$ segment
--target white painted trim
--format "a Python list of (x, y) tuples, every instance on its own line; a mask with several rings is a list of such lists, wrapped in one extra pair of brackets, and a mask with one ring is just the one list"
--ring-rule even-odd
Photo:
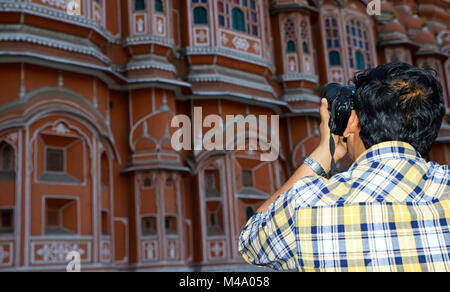
[(16, 236), (15, 240), (16, 250), (15, 260), (16, 266), (20, 266), (20, 259), (22, 243), (21, 244), (22, 224), (22, 196), (23, 198), (22, 189), (23, 160), (23, 134), (22, 130), (18, 130), (18, 150), (16, 153), (17, 157), (16, 161), (17, 165), (16, 178), (16, 205), (15, 220), (16, 224), (15, 228)]
[[(31, 265), (45, 265), (49, 264), (42, 261), (37, 261), (35, 258), (35, 246), (41, 244), (45, 245), (46, 244), (74, 244), (78, 245), (82, 244), (87, 246), (86, 255), (87, 253), (87, 259), (85, 259), (81, 260), (81, 263), (91, 263), (92, 261), (92, 242), (90, 241), (83, 241), (77, 239), (73, 240), (62, 240), (54, 241), (56, 240), (50, 241), (32, 241), (31, 244)], [(63, 261), (64, 265), (66, 265), (65, 256)]]
[[(0, 241), (0, 247), (3, 245), (9, 245), (9, 262), (8, 262), (4, 264), (1, 262), (0, 261), (0, 266), (1, 268), (5, 267), (9, 267), (13, 266), (14, 252), (15, 252), (14, 247), (14, 242), (4, 242)], [(19, 263), (16, 263), (16, 267), (18, 264)]]
[(125, 227), (125, 257), (120, 261), (116, 260), (115, 256), (115, 252), (112, 257), (114, 263), (120, 265), (127, 264), (129, 259), (129, 229), (128, 218), (122, 217), (114, 217), (113, 221), (116, 222), (121, 222)]

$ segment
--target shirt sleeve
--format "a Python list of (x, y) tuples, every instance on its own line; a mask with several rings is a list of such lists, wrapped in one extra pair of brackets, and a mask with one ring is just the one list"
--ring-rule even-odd
[(308, 177), (302, 179), (295, 183), (293, 187), (279, 196), (269, 207), (266, 212), (258, 212), (249, 220), (241, 233), (239, 243), (239, 250), (246, 261), (251, 264), (262, 266), (266, 266), (276, 270), (294, 270), (298, 269), (298, 246), (296, 242), (297, 226), (297, 214), (296, 210), (301, 207), (307, 207), (317, 201), (319, 197), (320, 189), (324, 184), (325, 179), (320, 177)]

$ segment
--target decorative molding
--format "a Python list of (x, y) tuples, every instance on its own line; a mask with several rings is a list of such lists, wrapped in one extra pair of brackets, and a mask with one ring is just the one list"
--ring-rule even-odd
[(144, 45), (149, 44), (155, 44), (172, 48), (175, 44), (174, 40), (164, 37), (155, 35), (151, 35), (149, 36), (135, 36), (126, 38), (122, 43), (123, 46)]
[(87, 27), (93, 29), (107, 39), (110, 43), (121, 44), (120, 38), (115, 37), (107, 30), (99, 24), (93, 20), (89, 19), (84, 16), (72, 15), (69, 14), (65, 11), (59, 10), (41, 5), (33, 3), (13, 2), (2, 2), (0, 5), (0, 12), (9, 12), (26, 13), (41, 17), (43, 17), (68, 23), (79, 26)]
[(292, 73), (290, 74), (284, 74), (279, 76), (278, 79), (279, 82), (301, 81), (307, 81), (315, 83), (319, 83), (319, 79), (317, 75), (308, 73)]
[(237, 78), (226, 76), (219, 74), (200, 74), (193, 76), (188, 76), (187, 79), (190, 82), (197, 82), (201, 83), (210, 82), (218, 82), (231, 84), (235, 85), (238, 84), (241, 86), (251, 88), (257, 90), (265, 91), (270, 93), (274, 96), (276, 96), (274, 89), (270, 85), (247, 81)]
[(274, 65), (268, 60), (264, 58), (255, 56), (255, 55), (236, 50), (228, 48), (218, 47), (188, 47), (184, 49), (184, 54), (188, 56), (191, 55), (217, 55), (238, 60), (244, 62), (250, 63), (261, 66), (266, 67), (270, 69), (272, 73), (276, 70)]
[(0, 41), (21, 42), (26, 42), (34, 44), (41, 45), (53, 48), (71, 52), (77, 53), (94, 57), (106, 64), (109, 65), (111, 64), (111, 60), (107, 57), (94, 48), (81, 45), (77, 45), (77, 44), (45, 37), (35, 35), (21, 32), (10, 33), (6, 33), (2, 32), (4, 33), (0, 33)]
[(38, 264), (67, 264), (66, 257), (68, 253), (72, 251), (76, 251), (80, 253), (82, 262), (91, 262), (91, 241), (62, 241), (54, 240), (56, 241), (38, 242), (31, 242), (31, 264), (35, 265)]

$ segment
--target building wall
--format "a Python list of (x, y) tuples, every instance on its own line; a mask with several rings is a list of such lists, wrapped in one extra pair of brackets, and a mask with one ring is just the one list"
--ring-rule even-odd
[[(364, 3), (356, 0), (343, 1), (189, 0), (98, 1), (80, 0), (79, 15), (69, 15), (66, 10), (67, 1), (26, 0), (22, 1), (0, 1), (0, 148), (0, 270), (65, 270), (67, 252), (80, 251), (83, 270), (210, 269), (238, 265), (240, 269), (246, 268), (237, 248), (238, 236), (246, 221), (264, 201), (280, 187), (319, 142), (319, 108), (321, 86), (330, 82), (346, 83), (358, 70), (397, 60), (435, 69), (444, 88), (448, 113), (450, 113), (448, 3), (444, 1), (383, 1), (381, 16), (367, 16)], [(260, 151), (239, 151), (173, 150), (170, 139), (176, 130), (170, 123), (175, 115), (185, 115), (192, 119), (200, 106), (203, 117), (213, 114), (225, 120), (228, 115), (267, 115), (279, 115), (280, 157), (274, 162), (260, 162)], [(450, 163), (450, 127), (447, 115), (440, 134), (428, 158), (443, 164)], [(192, 142), (211, 128), (195, 129)], [(352, 163), (345, 159), (339, 166), (342, 171)], [(239, 11), (243, 12), (245, 25), (241, 22)], [(418, 15), (427, 15), (425, 23)]]

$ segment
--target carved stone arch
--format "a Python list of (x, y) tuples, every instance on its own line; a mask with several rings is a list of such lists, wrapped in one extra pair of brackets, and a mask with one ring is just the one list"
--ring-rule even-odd
[(221, 150), (217, 151), (202, 151), (196, 158), (194, 163), (194, 161), (188, 160), (188, 164), (190, 164), (192, 173), (194, 175), (198, 173), (202, 168), (206, 162), (210, 160), (213, 157), (223, 157), (227, 156), (229, 152), (228, 152), (224, 150)]
[[(121, 159), (117, 149), (110, 129), (106, 124), (103, 117), (96, 110), (83, 96), (76, 92), (65, 88), (57, 87), (41, 87), (27, 93), (26, 97), (25, 110), (22, 117), (25, 124), (31, 124), (40, 119), (52, 115), (67, 116), (75, 119), (86, 127), (99, 139), (105, 142), (114, 154), (115, 159), (121, 164)], [(56, 106), (55, 101), (58, 103)]]
[(12, 148), (14, 152), (14, 154), (17, 154), (17, 146), (11, 141), (5, 137), (6, 138), (0, 138), (0, 145), (2, 144), (6, 144)]
[[(285, 158), (281, 152), (280, 142), (278, 134), (273, 138), (278, 139), (278, 141), (268, 141), (271, 137), (272, 130), (268, 124), (266, 130), (260, 128), (260, 126), (257, 128), (250, 128), (246, 126), (245, 133), (235, 133), (234, 141), (226, 141), (225, 149), (229, 149), (238, 150), (238, 146), (245, 146), (246, 144), (251, 142), (256, 144), (257, 149), (253, 152), (266, 153), (262, 151), (265, 151), (271, 149), (275, 149), (275, 155), (274, 160), (280, 157)], [(234, 123), (230, 124), (226, 124), (224, 130), (225, 140), (226, 138), (226, 134), (230, 127), (235, 125)], [(261, 132), (265, 138), (263, 141), (260, 141), (259, 136)]]
[[(39, 100), (49, 98), (57, 98), (61, 100), (69, 100), (74, 102), (78, 105), (82, 105), (84, 108), (78, 106), (77, 109), (83, 112), (83, 114), (91, 116), (94, 119), (96, 119), (101, 122), (104, 118), (102, 116), (92, 104), (84, 96), (77, 92), (63, 87), (47, 86), (43, 86), (32, 90), (25, 95), (24, 99), (26, 104), (31, 104)], [(106, 123), (103, 123), (101, 126), (105, 129), (107, 128)]]
[[(158, 139), (152, 135), (151, 130), (148, 126), (149, 122), (159, 119), (161, 116), (166, 115), (173, 118), (176, 115), (171, 110), (165, 111), (158, 110), (149, 114), (145, 116), (135, 123), (130, 131), (129, 140), (129, 145), (132, 150), (136, 153), (136, 146), (141, 139), (146, 139), (154, 143), (156, 148), (160, 148), (160, 143), (161, 145), (162, 140), (167, 139), (166, 135), (160, 138), (159, 142)], [(142, 135), (136, 138), (135, 135), (138, 129), (142, 129)], [(167, 133), (167, 127), (166, 130)], [(169, 139), (170, 141), (170, 136)]]

